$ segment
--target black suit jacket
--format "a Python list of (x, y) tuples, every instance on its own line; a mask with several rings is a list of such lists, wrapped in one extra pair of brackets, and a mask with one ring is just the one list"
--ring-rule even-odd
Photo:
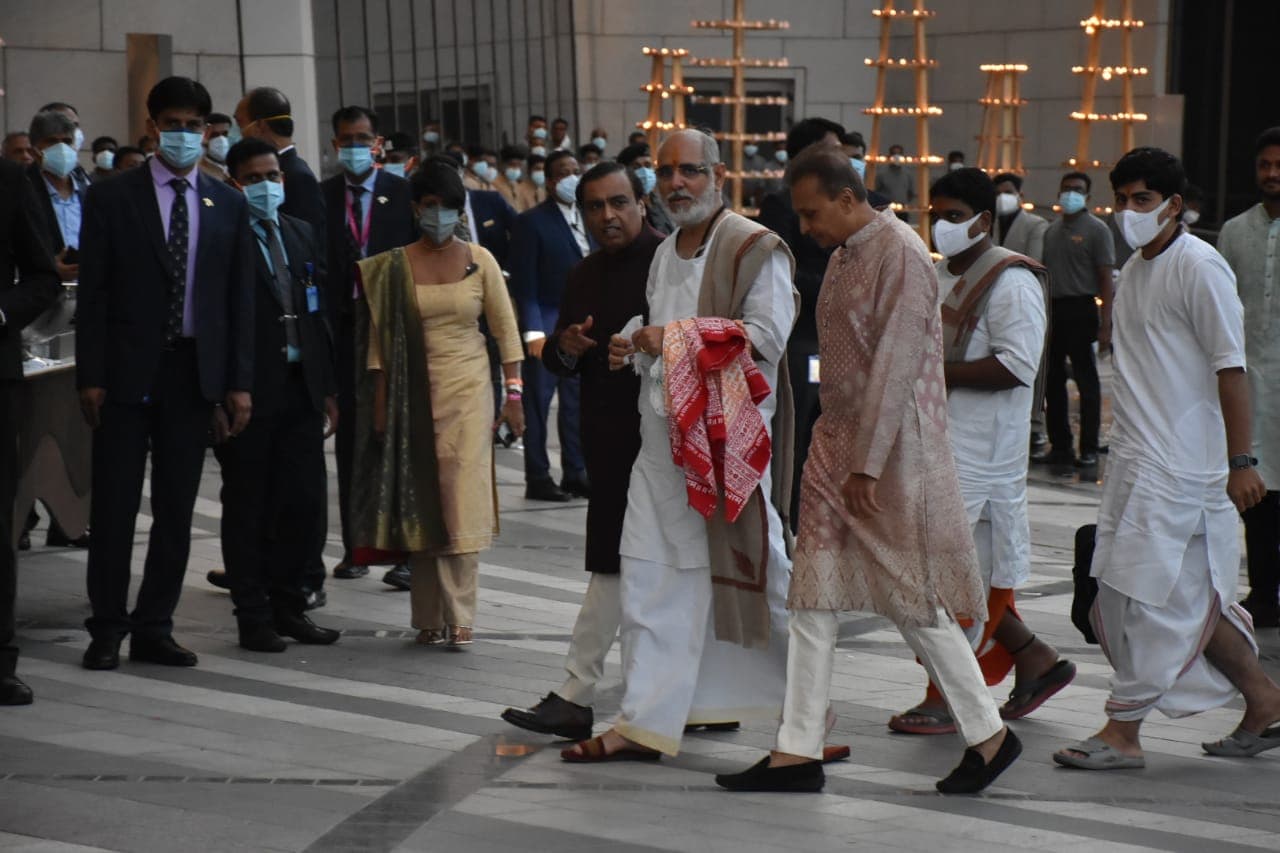
[[(353, 250), (347, 221), (346, 176), (345, 171), (326, 180), (322, 184), (327, 223), (326, 238), (331, 297), (330, 306), (332, 316), (350, 315), (353, 310), (352, 287), (355, 263), (361, 258)], [(413, 220), (410, 186), (407, 180), (379, 170), (375, 181), (372, 199), (366, 198), (362, 202), (372, 205), (366, 256), (370, 257), (393, 248), (405, 246), (417, 239), (418, 230)]]
[(326, 228), (325, 204), (318, 180), (306, 161), (298, 155), (296, 147), (292, 147), (287, 151), (278, 155), (279, 166), (282, 173), (285, 190), (285, 199), (279, 208), (280, 212), (292, 217), (303, 220), (309, 224), (314, 238), (323, 253), (325, 244)]
[(9, 380), (22, 378), (22, 358), (21, 329), (38, 317), (57, 300), (62, 288), (41, 226), (41, 216), (38, 200), (22, 167), (9, 161), (0, 160), (0, 311), (4, 316), (4, 322), (0, 327), (0, 379)]
[[(298, 318), (299, 345), (302, 352), (301, 369), (315, 411), (323, 411), (324, 397), (337, 394), (334, 363), (335, 354), (326, 311), (324, 261), (309, 224), (303, 220), (281, 214), (279, 218), (281, 235), (292, 279), (292, 306)], [(276, 411), (282, 399), (282, 390), (289, 377), (289, 365), (286, 355), (286, 335), (282, 317), (286, 309), (278, 298), (274, 285), (274, 276), (259, 245), (255, 250), (256, 295), (253, 400), (255, 415), (269, 415)], [(317, 312), (309, 311), (306, 293), (308, 283), (317, 287)]]
[[(108, 400), (138, 403), (149, 394), (162, 354), (172, 271), (149, 163), (91, 187), (84, 201), (77, 310), (77, 386), (106, 388)], [(194, 286), (195, 334), (201, 392), (209, 402), (221, 401), (228, 390), (251, 390), (253, 381), (254, 273), (252, 252), (257, 251), (243, 194), (194, 171), (200, 215)]]
[[(33, 164), (27, 168), (27, 177), (35, 191), (41, 212), (41, 220), (45, 233), (46, 241), (55, 255), (62, 251), (66, 244), (63, 238), (41, 169), (39, 164)], [(73, 179), (73, 187), (83, 203), (87, 184), (81, 184)]]
[(480, 245), (494, 255), (500, 267), (506, 271), (510, 236), (518, 214), (502, 195), (496, 191), (468, 190), (467, 193), (475, 220), (474, 226)]

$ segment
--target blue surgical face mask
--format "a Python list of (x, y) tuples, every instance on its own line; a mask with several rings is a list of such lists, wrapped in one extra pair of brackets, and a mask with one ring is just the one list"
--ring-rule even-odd
[(744, 152), (745, 156), (749, 157), (753, 157), (757, 154), (758, 150), (758, 146), (753, 144), (744, 145)]
[(218, 136), (209, 140), (207, 148), (208, 154), (212, 159), (219, 163), (224, 163), (231, 144), (230, 140), (228, 136)]
[(509, 182), (513, 184), (521, 180), (523, 173), (521, 169), (517, 168), (509, 168), (504, 171), (504, 175)]
[(362, 146), (354, 145), (339, 148), (338, 153), (339, 162), (350, 175), (357, 177), (365, 175), (373, 166), (372, 150), (370, 146)]
[(548, 137), (548, 133), (547, 129), (543, 127), (540, 127), (533, 130), (532, 135), (535, 139), (545, 139)]
[(167, 164), (178, 169), (185, 169), (195, 164), (203, 154), (203, 137), (201, 133), (182, 130), (168, 130), (160, 132), (158, 152)]
[(640, 167), (635, 170), (636, 177), (640, 180), (643, 190), (646, 195), (652, 192), (656, 185), (656, 173), (654, 169), (650, 167)]
[(42, 166), (43, 170), (59, 178), (66, 178), (77, 164), (77, 158), (76, 151), (69, 145), (61, 141), (43, 150), (43, 157)]
[(1073, 191), (1062, 191), (1059, 197), (1059, 204), (1063, 212), (1068, 215), (1077, 213), (1085, 209), (1086, 205), (1086, 198), (1083, 194)]
[(424, 142), (430, 145), (434, 145), (438, 143), (441, 135), (435, 131), (426, 131), (423, 135)]
[(865, 160), (856, 158), (850, 158), (853, 169), (858, 174), (860, 178), (865, 178), (866, 165)]
[(417, 221), (420, 228), (435, 244), (441, 245), (446, 242), (455, 234), (455, 230), (460, 218), (460, 212), (456, 210), (435, 206), (422, 208), (419, 212)]
[(239, 125), (233, 122), (229, 128), (228, 136), (227, 137), (231, 145), (233, 145), (242, 140), (243, 136), (241, 131)]
[(531, 179), (536, 187), (541, 188), (545, 186), (546, 177), (544, 172), (540, 171), (535, 171), (531, 173)]
[(580, 179), (578, 175), (568, 175), (557, 182), (555, 189), (555, 193), (558, 200), (567, 205), (573, 205), (576, 201), (576, 190)]
[(404, 178), (406, 174), (405, 170), (406, 168), (406, 163), (385, 163), (383, 166), (383, 171), (389, 174)]
[(96, 154), (94, 158), (95, 165), (100, 169), (104, 171), (109, 171), (113, 169), (115, 152), (109, 149), (104, 149)]
[(780, 163), (785, 164), (788, 159), (788, 155), (786, 149), (780, 149), (775, 152), (775, 159)]
[(547, 150), (545, 146), (539, 146), (533, 146), (531, 149), (531, 154), (535, 156), (545, 157), (547, 153)]
[(277, 211), (284, 200), (285, 192), (283, 183), (268, 180), (264, 180), (259, 182), (246, 185), (244, 191), (251, 215), (256, 219), (263, 220), (275, 220)]
[(81, 128), (77, 126), (74, 131), (72, 147), (77, 151), (81, 150), (84, 146), (85, 136)]
[(607, 140), (605, 137), (597, 136), (592, 139), (592, 143), (596, 148), (602, 152), (604, 151), (607, 145)]

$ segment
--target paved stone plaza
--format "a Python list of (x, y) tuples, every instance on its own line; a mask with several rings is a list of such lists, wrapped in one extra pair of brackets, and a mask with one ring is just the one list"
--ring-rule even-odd
[[(498, 451), (502, 538), (483, 558), (476, 644), (464, 653), (415, 645), (408, 624), (408, 596), (381, 584), (379, 571), (360, 581), (328, 581), (329, 604), (314, 617), (346, 632), (337, 646), (259, 655), (238, 649), (229, 598), (203, 580), (206, 570), (220, 566), (217, 466), (210, 458), (198, 506), (192, 558), (174, 635), (201, 656), (198, 669), (182, 670), (125, 662), (118, 672), (87, 672), (78, 665), (85, 644), (84, 552), (38, 548), (22, 556), (19, 607), (20, 673), (37, 692), (34, 706), (0, 711), (0, 851), (422, 850), (479, 853), (507, 851), (824, 851), (849, 850), (1010, 851), (1251, 851), (1280, 849), (1280, 754), (1241, 760), (1209, 758), (1198, 745), (1235, 727), (1238, 706), (1178, 722), (1156, 717), (1145, 732), (1148, 769), (1097, 774), (1057, 768), (1048, 757), (1056, 747), (1090, 734), (1100, 722), (1109, 669), (1097, 646), (1087, 646), (1068, 620), (1072, 533), (1094, 517), (1099, 487), (1037, 469), (1031, 490), (1035, 566), (1019, 606), (1035, 630), (1080, 665), (1077, 682), (1015, 728), (1027, 747), (1023, 759), (980, 798), (943, 798), (931, 784), (953, 766), (962, 748), (958, 738), (893, 736), (884, 721), (921, 698), (925, 678), (897, 634), (880, 618), (844, 615), (833, 696), (840, 718), (833, 741), (852, 744), (852, 761), (830, 767), (823, 795), (730, 795), (714, 787), (712, 773), (745, 767), (769, 747), (773, 728), (759, 725), (733, 734), (689, 736), (681, 756), (652, 765), (567, 766), (550, 740), (513, 729), (497, 719), (504, 706), (529, 706), (560, 682), (564, 650), (587, 578), (582, 569), (585, 504), (552, 505), (524, 502), (519, 451)], [(616, 649), (596, 718), (599, 731), (617, 708), (619, 690)], [(1269, 670), (1280, 676), (1280, 640), (1272, 629), (1262, 639)], [(145, 543), (148, 506), (145, 498), (137, 542)], [(331, 538), (330, 564), (341, 555)]]

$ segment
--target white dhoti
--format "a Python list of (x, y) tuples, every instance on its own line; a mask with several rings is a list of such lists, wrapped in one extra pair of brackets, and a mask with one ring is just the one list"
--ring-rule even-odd
[(1105, 709), (1110, 718), (1120, 721), (1141, 721), (1154, 709), (1175, 718), (1223, 706), (1238, 695), (1238, 690), (1203, 654), (1220, 617), (1225, 618), (1242, 633), (1257, 652), (1250, 616), (1231, 597), (1223, 597), (1215, 588), (1206, 535), (1191, 536), (1181, 564), (1181, 570), (1165, 603), (1159, 607), (1128, 596), (1101, 580), (1091, 619), (1104, 652), (1115, 671)]
[(561, 698), (578, 705), (592, 705), (599, 680), (603, 679), (605, 659), (619, 631), (621, 620), (620, 574), (592, 573), (585, 596), (574, 627), (566, 663), (567, 679), (556, 692)]
[[(798, 609), (791, 612), (785, 705), (776, 743), (779, 752), (821, 760), (823, 753), (830, 688), (838, 630), (838, 614), (834, 611)], [(989, 739), (1002, 730), (1003, 724), (975, 657), (959, 625), (944, 610), (938, 609), (936, 625), (929, 627), (898, 626), (903, 638), (925, 667), (932, 682), (939, 687), (959, 732), (967, 745), (973, 746)]]
[(625, 738), (669, 755), (677, 755), (684, 725), (778, 720), (781, 712), (786, 680), (788, 617), (784, 602), (790, 579), (790, 562), (780, 549), (773, 548), (767, 590), (772, 636), (767, 649), (751, 649), (715, 639), (712, 612), (712, 587), (709, 567), (682, 569), (628, 557), (622, 557), (622, 652), (625, 665), (625, 693), (613, 728)]

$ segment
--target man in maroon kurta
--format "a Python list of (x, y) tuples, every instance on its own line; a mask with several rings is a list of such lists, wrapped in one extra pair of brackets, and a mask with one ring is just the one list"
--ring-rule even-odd
[(619, 590), (619, 544), (626, 507), (630, 473), (641, 444), (638, 407), (639, 377), (632, 371), (609, 371), (607, 353), (609, 339), (634, 316), (647, 317), (646, 284), (650, 263), (663, 237), (645, 223), (644, 190), (637, 177), (621, 165), (611, 162), (598, 164), (582, 177), (577, 194), (587, 228), (602, 250), (589, 255), (570, 271), (557, 325), (542, 355), (543, 364), (556, 375), (581, 375), (581, 435), (588, 477), (592, 485), (587, 517), (586, 568), (592, 575), (575, 627), (566, 664), (568, 679), (530, 710), (506, 709), (501, 717), (520, 728), (575, 740), (590, 739), (593, 720), (591, 705), (597, 682), (602, 678), (605, 658), (617, 634), (621, 617)]

